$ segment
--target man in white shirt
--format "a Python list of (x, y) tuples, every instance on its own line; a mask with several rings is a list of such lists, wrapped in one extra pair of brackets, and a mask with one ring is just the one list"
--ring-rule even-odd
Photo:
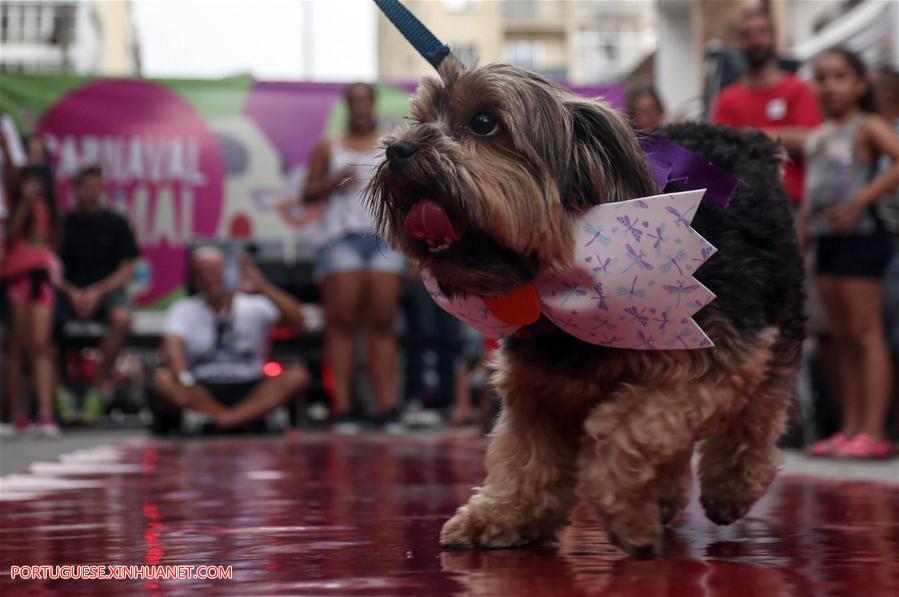
[(301, 327), (303, 320), (300, 304), (291, 296), (268, 282), (245, 255), (241, 262), (241, 286), (236, 292), (226, 282), (226, 258), (218, 248), (204, 247), (194, 251), (191, 260), (191, 271), (198, 294), (178, 300), (169, 307), (163, 341), (162, 356), (165, 367), (157, 373), (154, 383), (155, 393), (171, 406), (206, 413), (220, 429), (236, 428), (259, 420), (271, 411), (285, 404), (308, 384), (308, 371), (300, 364), (286, 366), (278, 376), (266, 379), (263, 372), (264, 357), (268, 344), (268, 331), (277, 321), (284, 325)]

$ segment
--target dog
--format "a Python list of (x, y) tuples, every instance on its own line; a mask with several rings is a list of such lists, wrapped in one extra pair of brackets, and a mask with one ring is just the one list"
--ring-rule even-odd
[[(560, 330), (507, 337), (492, 365), (492, 381), (504, 404), (486, 455), (487, 480), (443, 527), (439, 541), (447, 548), (503, 548), (555, 541), (579, 498), (590, 500), (613, 543), (630, 554), (659, 555), (664, 528), (689, 501), (693, 445), (702, 439), (698, 469), (701, 503), (709, 520), (727, 526), (745, 515), (775, 477), (780, 462), (776, 442), (786, 424), (804, 336), (802, 262), (785, 192), (779, 180), (779, 146), (763, 135), (703, 124), (670, 125), (657, 133), (738, 176), (741, 182), (727, 208), (703, 200), (692, 226), (719, 250), (695, 274), (718, 297), (694, 316), (715, 346), (699, 350), (628, 350), (587, 344)], [(623, 118), (604, 103), (583, 98), (534, 73), (502, 63), (467, 69), (451, 56), (438, 67), (439, 78), (424, 78), (413, 98), (408, 126), (385, 137), (386, 154), (368, 188), (368, 199), (380, 232), (399, 250), (428, 270), (446, 296), (497, 297), (533, 281), (539, 273), (572, 266), (574, 220), (595, 205), (660, 194), (634, 133)], [(404, 225), (410, 211), (423, 200), (439, 213), (427, 234), (411, 234)], [(671, 184), (664, 191), (683, 190)]]

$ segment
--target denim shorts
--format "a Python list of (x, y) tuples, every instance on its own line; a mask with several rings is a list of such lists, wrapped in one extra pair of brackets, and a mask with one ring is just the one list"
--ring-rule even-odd
[(356, 271), (366, 271), (402, 274), (406, 273), (406, 263), (404, 258), (400, 253), (389, 247), (385, 241), (375, 235), (351, 233), (328, 243), (319, 250), (313, 275), (315, 282), (320, 282), (326, 277), (332, 274)]

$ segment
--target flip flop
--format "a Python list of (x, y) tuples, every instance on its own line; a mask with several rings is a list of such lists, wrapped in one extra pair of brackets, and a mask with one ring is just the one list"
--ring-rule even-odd
[(824, 457), (833, 456), (837, 449), (849, 441), (847, 437), (842, 432), (838, 432), (830, 437), (823, 439), (808, 447), (805, 450), (808, 455), (818, 457)]
[(844, 458), (864, 460), (877, 460), (889, 458), (894, 455), (893, 446), (889, 440), (883, 440), (879, 441), (866, 434), (859, 434), (844, 444), (836, 448), (834, 454), (839, 457)]

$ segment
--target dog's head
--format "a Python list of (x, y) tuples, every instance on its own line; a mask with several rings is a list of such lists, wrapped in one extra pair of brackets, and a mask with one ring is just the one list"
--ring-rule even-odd
[(440, 65), (440, 79), (424, 78), (411, 105), (411, 124), (385, 138), (386, 155), (367, 191), (381, 233), (396, 247), (431, 271), (446, 292), (496, 296), (532, 280), (539, 271), (567, 266), (573, 254), (571, 220), (587, 208), (597, 204), (653, 194), (655, 190), (644, 159), (632, 131), (620, 116), (600, 102), (584, 99), (531, 72), (501, 63), (467, 70), (450, 56)]

